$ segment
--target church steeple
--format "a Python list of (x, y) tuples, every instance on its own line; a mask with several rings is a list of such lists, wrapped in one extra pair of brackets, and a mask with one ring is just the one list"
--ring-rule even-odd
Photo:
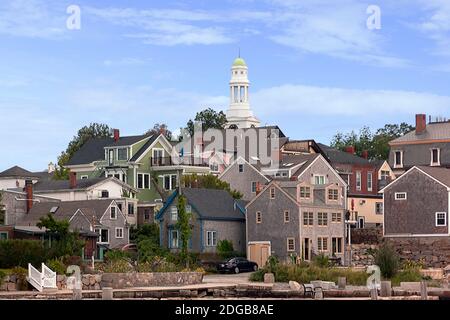
[(232, 73), (230, 83), (230, 106), (227, 112), (227, 128), (241, 128), (258, 127), (260, 123), (258, 119), (254, 117), (253, 113), (250, 108), (249, 99), (249, 89), (250, 83), (248, 79), (248, 68), (245, 61), (241, 58), (239, 53), (239, 57), (234, 60), (231, 70)]

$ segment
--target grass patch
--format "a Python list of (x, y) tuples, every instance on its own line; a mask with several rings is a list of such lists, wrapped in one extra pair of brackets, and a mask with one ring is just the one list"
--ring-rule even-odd
[(406, 269), (398, 272), (391, 278), (392, 286), (399, 286), (401, 282), (419, 282), (423, 280), (425, 280), (424, 279), (421, 274), (419, 269), (413, 268), (409, 268), (411, 269)]

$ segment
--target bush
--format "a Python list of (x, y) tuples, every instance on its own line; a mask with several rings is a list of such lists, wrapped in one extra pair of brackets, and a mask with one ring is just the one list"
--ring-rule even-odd
[(45, 263), (52, 271), (53, 271), (60, 275), (65, 275), (66, 273), (67, 268), (65, 264), (62, 261), (62, 259), (58, 259), (57, 258), (49, 260)]
[(0, 285), (2, 285), (5, 277), (7, 276), (5, 275), (7, 275), (4, 271), (0, 270)]
[(395, 250), (386, 243), (379, 248), (379, 249), (375, 256), (375, 264), (380, 267), (381, 275), (385, 278), (389, 279), (393, 277), (398, 271), (400, 263), (400, 260)]
[(143, 240), (138, 243), (138, 254), (139, 260), (140, 262), (151, 261), (154, 257), (159, 256), (165, 256), (169, 255), (169, 251), (166, 249), (161, 247), (151, 239), (145, 239), (147, 240)]
[(12, 275), (16, 275), (17, 277), (17, 282), (16, 280), (17, 285), (17, 289), (20, 291), (24, 291), (28, 290), (28, 286), (27, 277), (28, 272), (27, 269), (20, 267), (16, 267), (12, 269), (11, 270), (10, 274)]
[(423, 280), (423, 278), (420, 272), (420, 269), (414, 268), (410, 268), (399, 272), (391, 278), (392, 284), (394, 286), (399, 286), (401, 282), (418, 282), (422, 280)]
[(129, 261), (130, 254), (127, 252), (119, 250), (108, 250), (105, 254), (105, 261), (108, 262), (114, 262), (118, 261), (123, 260)]
[(118, 261), (113, 261), (105, 263), (99, 266), (100, 270), (106, 273), (124, 273), (133, 272), (134, 270), (133, 266), (128, 262), (124, 260), (116, 260)]
[(217, 245), (217, 252), (220, 257), (224, 259), (229, 258), (233, 256), (234, 250), (232, 241), (228, 240), (224, 239), (226, 240), (220, 240)]
[(142, 241), (145, 240), (150, 240), (154, 243), (159, 246), (160, 244), (159, 242), (160, 238), (159, 229), (159, 225), (155, 223), (150, 223), (152, 224), (145, 224), (136, 228), (132, 228), (130, 232), (130, 241), (134, 242), (138, 244)]
[(0, 241), (0, 268), (11, 268), (19, 266), (27, 268), (29, 263), (35, 266), (39, 266), (49, 258), (51, 258), (48, 249), (44, 248), (44, 247), (40, 241), (32, 240), (21, 240), (12, 239)]
[(318, 267), (325, 268), (330, 266), (329, 260), (328, 256), (324, 255), (325, 254), (322, 254), (314, 256), (313, 260), (313, 264)]

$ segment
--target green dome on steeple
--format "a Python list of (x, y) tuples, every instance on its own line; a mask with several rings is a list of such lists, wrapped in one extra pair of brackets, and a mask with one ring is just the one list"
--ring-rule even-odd
[(233, 66), (247, 66), (245, 60), (239, 57), (235, 59), (233, 63)]

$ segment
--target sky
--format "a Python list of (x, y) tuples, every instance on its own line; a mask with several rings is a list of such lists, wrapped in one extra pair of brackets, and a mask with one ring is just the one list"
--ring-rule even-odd
[(450, 0), (399, 0), (393, 1), (323, 0), (223, 0), (219, 1), (89, 0), (0, 0), (0, 171), (16, 165), (35, 171), (44, 170), (50, 161), (56, 162), (57, 157), (80, 128), (92, 122), (100, 122), (121, 130), (121, 136), (142, 134), (156, 123), (165, 123), (175, 132), (199, 111), (207, 107), (227, 111), (231, 64), (240, 51), (249, 68), (251, 108), (263, 124), (277, 124), (290, 139), (312, 139), (328, 144), (336, 132), (358, 131), (363, 125), (375, 130), (388, 123), (413, 122), (415, 113), (450, 117)]

